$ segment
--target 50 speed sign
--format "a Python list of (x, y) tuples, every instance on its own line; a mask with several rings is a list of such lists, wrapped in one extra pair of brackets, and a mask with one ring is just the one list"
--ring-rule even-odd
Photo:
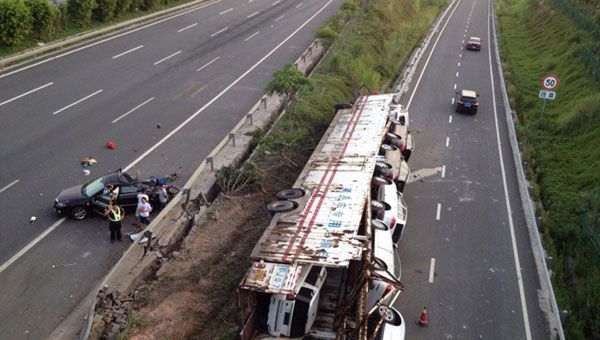
[(559, 79), (557, 75), (555, 74), (551, 74), (544, 76), (541, 83), (543, 88), (549, 91), (553, 90), (557, 88), (559, 84)]

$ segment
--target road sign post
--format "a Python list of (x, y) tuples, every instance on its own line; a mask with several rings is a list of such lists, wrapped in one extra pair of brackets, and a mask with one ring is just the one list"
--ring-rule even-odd
[(559, 77), (555, 74), (549, 74), (541, 79), (541, 84), (544, 89), (539, 92), (539, 98), (544, 100), (540, 116), (540, 118), (543, 118), (544, 111), (548, 100), (554, 100), (556, 97), (556, 93), (554, 90), (558, 88), (559, 82)]

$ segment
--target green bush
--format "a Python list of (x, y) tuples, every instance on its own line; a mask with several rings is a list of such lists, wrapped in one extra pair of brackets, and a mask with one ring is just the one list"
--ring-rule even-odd
[(132, 0), (116, 0), (115, 17), (118, 17), (130, 11), (132, 3)]
[(55, 28), (55, 22), (59, 15), (59, 11), (57, 7), (53, 5), (47, 0), (25, 0), (25, 4), (30, 10), (32, 18), (32, 32), (39, 38), (45, 37), (52, 33)]
[(159, 6), (161, 2), (161, 0), (143, 0), (142, 6), (143, 5), (142, 9), (146, 11), (152, 10), (153, 9)]
[(94, 19), (101, 22), (105, 22), (109, 21), (114, 18), (117, 6), (117, 0), (96, 0), (96, 6), (93, 10), (93, 14), (92, 15)]
[(136, 12), (144, 9), (144, 0), (130, 0), (130, 6), (129, 11), (132, 12)]
[(337, 39), (340, 35), (334, 31), (330, 26), (325, 26), (320, 28), (319, 28), (316, 33), (316, 38), (321, 39), (325, 47), (328, 48), (333, 45), (333, 44)]
[(29, 9), (22, 0), (18, 0), (14, 1), (10, 0), (0, 0), (0, 42), (7, 45), (12, 45), (20, 43), (31, 30), (32, 26), (32, 18)]
[(92, 16), (92, 12), (96, 4), (96, 0), (68, 0), (67, 5), (67, 9), (68, 19), (71, 24), (77, 27), (82, 27), (86, 26), (90, 23)]

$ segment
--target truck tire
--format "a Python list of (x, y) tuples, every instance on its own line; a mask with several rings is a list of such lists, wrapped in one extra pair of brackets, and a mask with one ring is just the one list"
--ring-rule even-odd
[(297, 199), (305, 195), (305, 191), (301, 189), (297, 188), (289, 188), (291, 189), (286, 189), (279, 191), (276, 195), (276, 197), (280, 200), (284, 200)]
[(280, 201), (276, 201), (272, 202), (267, 205), (267, 210), (271, 213), (275, 213), (291, 211), (291, 210), (295, 209), (296, 206), (293, 201), (281, 200)]

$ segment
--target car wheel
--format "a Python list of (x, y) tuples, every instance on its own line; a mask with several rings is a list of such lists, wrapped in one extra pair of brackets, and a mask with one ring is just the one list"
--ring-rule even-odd
[(81, 206), (76, 206), (78, 207), (74, 207), (71, 212), (71, 216), (76, 220), (84, 220), (87, 215), (87, 210), (85, 207)]
[(372, 221), (371, 219), (371, 224), (372, 228), (377, 230), (388, 231), (389, 229), (389, 228), (386, 223), (382, 221), (377, 219), (373, 219)]
[(386, 205), (387, 203), (381, 201), (373, 200), (371, 202), (371, 209), (378, 212), (387, 210), (386, 209)]
[(376, 186), (379, 186), (392, 184), (392, 181), (386, 178), (379, 176), (374, 176), (372, 179), (372, 184)]
[(373, 265), (375, 269), (383, 271), (387, 271), (388, 269), (388, 267), (386, 263), (382, 260), (380, 258), (374, 257), (373, 260)]
[(379, 306), (378, 311), (379, 316), (384, 319), (385, 322), (389, 324), (395, 324), (397, 323), (399, 318), (398, 317), (394, 312), (392, 309), (382, 305), (383, 306)]
[(267, 206), (268, 211), (272, 213), (285, 212), (293, 210), (296, 206), (292, 201), (283, 200), (281, 201), (277, 201), (269, 203)]
[(305, 194), (304, 190), (297, 188), (292, 188), (290, 189), (286, 189), (279, 191), (276, 195), (279, 200), (282, 200), (297, 199), (305, 195)]

